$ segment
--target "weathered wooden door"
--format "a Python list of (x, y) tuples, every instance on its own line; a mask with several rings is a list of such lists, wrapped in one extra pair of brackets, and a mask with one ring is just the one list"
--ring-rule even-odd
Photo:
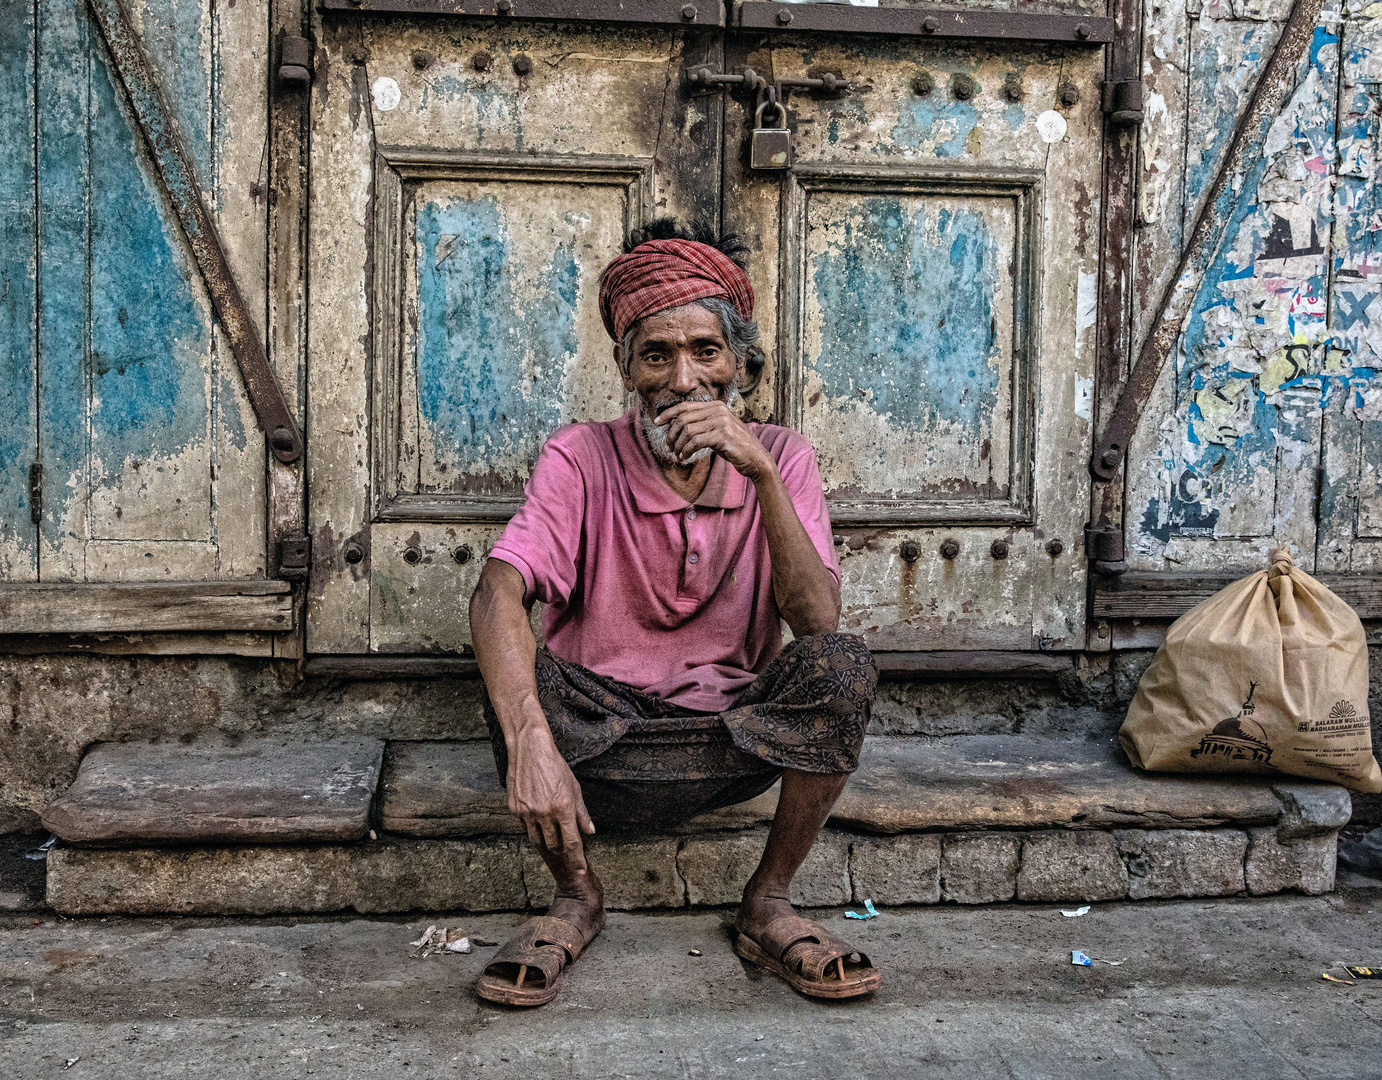
[(309, 597), (308, 649), (321, 653), (458, 651), (470, 642), (465, 606), (487, 549), (521, 499), (523, 485), (546, 434), (570, 420), (614, 418), (626, 403), (597, 307), (596, 276), (639, 222), (659, 214), (715, 218), (719, 199), (721, 131), (718, 99), (692, 96), (684, 74), (688, 63), (720, 63), (720, 34), (675, 15), (668, 26), (637, 26), (365, 17), (342, 5), (319, 15), (317, 74), (313, 95), (308, 452), (309, 513), (314, 564)]
[[(725, 225), (756, 239), (752, 272), (761, 297), (760, 323), (777, 329), (774, 366), (752, 402), (805, 433), (818, 450), (844, 575), (844, 628), (863, 634), (875, 650), (1083, 648), (1085, 587), (1082, 528), (1087, 518), (1099, 236), (1102, 53), (1084, 43), (1093, 24), (1059, 23), (1070, 42), (1024, 40), (1019, 24), (1008, 41), (932, 40), (918, 17), (910, 35), (863, 32), (901, 24), (896, 10), (782, 9), (788, 29), (731, 39), (730, 67), (750, 67), (771, 83), (834, 75), (849, 89), (797, 91), (789, 99), (794, 164), (786, 174), (751, 170), (745, 151), (754, 100), (732, 96), (726, 119)], [(831, 32), (798, 32), (809, 21)]]

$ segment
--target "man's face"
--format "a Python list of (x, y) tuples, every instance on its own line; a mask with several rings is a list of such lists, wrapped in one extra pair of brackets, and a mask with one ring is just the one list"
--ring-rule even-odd
[[(655, 454), (664, 461), (673, 461), (665, 445), (665, 431), (652, 423), (661, 411), (685, 401), (722, 400), (733, 403), (743, 366), (727, 345), (718, 316), (696, 303), (647, 316), (635, 328), (627, 359), (618, 345), (614, 350), (626, 390), (637, 393), (645, 432)], [(709, 455), (705, 450), (695, 455), (695, 459)]]

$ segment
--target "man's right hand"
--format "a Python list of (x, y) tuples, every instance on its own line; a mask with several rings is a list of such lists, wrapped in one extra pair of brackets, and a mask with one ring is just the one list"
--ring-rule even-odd
[(583, 874), (586, 868), (580, 832), (593, 834), (596, 830), (584, 804), (578, 781), (556, 747), (544, 719), (541, 724), (529, 724), (519, 730), (510, 744), (507, 784), (510, 811), (523, 822), (531, 842), (553, 851), (563, 851)]

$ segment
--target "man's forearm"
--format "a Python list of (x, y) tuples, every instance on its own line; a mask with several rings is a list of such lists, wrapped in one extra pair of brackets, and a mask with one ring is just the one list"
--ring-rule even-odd
[(552, 739), (539, 703), (535, 675), (536, 643), (523, 601), (523, 579), (516, 569), (501, 561), (486, 563), (479, 586), (471, 599), (470, 616), (472, 639), (478, 665), (497, 718), (510, 750), (515, 751), (518, 738), (545, 735), (548, 742)]
[(837, 584), (802, 524), (776, 465), (754, 478), (763, 525), (769, 548), (774, 595), (782, 616), (797, 637), (831, 632), (838, 630), (840, 599)]

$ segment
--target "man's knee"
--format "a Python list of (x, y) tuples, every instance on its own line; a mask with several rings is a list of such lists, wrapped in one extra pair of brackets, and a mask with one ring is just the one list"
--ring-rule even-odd
[(854, 693), (864, 693), (872, 701), (878, 678), (878, 671), (875, 659), (860, 635), (841, 632), (835, 632), (798, 639), (801, 648), (822, 674), (828, 674), (831, 682), (847, 686)]

